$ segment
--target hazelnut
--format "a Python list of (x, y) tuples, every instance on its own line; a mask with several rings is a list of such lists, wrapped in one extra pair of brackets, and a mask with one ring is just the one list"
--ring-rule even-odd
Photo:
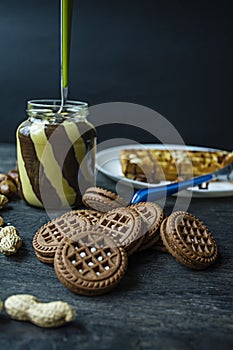
[[(1, 194), (0, 195), (0, 209), (4, 208), (8, 203), (8, 199), (5, 195)], [(0, 226), (2, 226), (1, 223), (1, 216), (0, 219)]]
[(9, 175), (11, 179), (13, 179), (16, 184), (17, 185), (18, 185), (19, 179), (19, 175), (17, 170), (16, 169), (12, 169), (8, 172), (8, 176)]
[(8, 174), (0, 173), (0, 182), (8, 180), (11, 180), (11, 178)]
[(10, 197), (14, 195), (17, 191), (17, 189), (15, 183), (14, 184), (13, 180), (5, 180), (1, 182), (0, 183), (0, 194), (2, 194), (6, 196), (6, 197)]

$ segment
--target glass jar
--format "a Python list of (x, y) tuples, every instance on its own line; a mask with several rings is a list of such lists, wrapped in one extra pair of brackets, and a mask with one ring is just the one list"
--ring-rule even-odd
[(17, 157), (21, 195), (27, 203), (33, 206), (42, 207), (51, 209), (72, 208), (79, 206), (82, 202), (82, 195), (86, 188), (95, 184), (95, 162), (96, 140), (96, 131), (92, 124), (87, 120), (88, 113), (88, 104), (84, 102), (72, 101), (68, 101), (60, 112), (60, 100), (32, 100), (27, 102), (27, 110), (28, 118), (18, 127), (16, 135), (17, 141)]

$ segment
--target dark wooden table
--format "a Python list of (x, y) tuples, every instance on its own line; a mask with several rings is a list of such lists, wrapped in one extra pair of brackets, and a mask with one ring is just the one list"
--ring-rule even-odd
[[(26, 322), (11, 320), (4, 311), (0, 314), (0, 349), (83, 349), (134, 349), (178, 350), (187, 349), (233, 349), (233, 197), (214, 199), (193, 199), (188, 210), (203, 220), (213, 233), (219, 248), (219, 258), (215, 264), (204, 271), (193, 271), (179, 264), (169, 254), (148, 250), (130, 257), (128, 270), (125, 277), (111, 293), (96, 297), (86, 297), (73, 294), (58, 281), (52, 266), (44, 264), (38, 261), (32, 248), (32, 237), (39, 227), (48, 221), (48, 217), (43, 210), (30, 207), (21, 200), (12, 201), (8, 207), (0, 213), (6, 222), (10, 222), (17, 227), (24, 242), (17, 254), (9, 257), (0, 254), (0, 297), (3, 301), (12, 294), (23, 293), (33, 294), (42, 301), (63, 300), (73, 305), (77, 312), (76, 320), (58, 329), (43, 329)], [(0, 171), (7, 171), (15, 166), (15, 146), (0, 145)], [(102, 176), (98, 176), (98, 184), (110, 189), (114, 189), (114, 183)], [(168, 198), (165, 208), (166, 215), (172, 210), (176, 198)]]

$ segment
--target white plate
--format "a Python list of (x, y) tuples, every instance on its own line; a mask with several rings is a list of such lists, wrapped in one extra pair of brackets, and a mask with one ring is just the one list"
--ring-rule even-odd
[[(158, 184), (150, 184), (133, 180), (127, 179), (122, 173), (119, 155), (120, 150), (125, 149), (134, 149), (139, 148), (138, 144), (134, 144), (130, 145), (126, 145), (118, 146), (102, 150), (97, 153), (96, 160), (96, 164), (97, 170), (105, 175), (110, 178), (116, 181), (120, 181), (124, 183), (132, 184), (136, 188), (141, 188), (159, 186), (170, 182), (165, 182)], [(217, 181), (209, 184), (209, 188), (207, 190), (196, 187), (191, 187), (186, 190), (181, 191), (179, 195), (185, 197), (190, 195), (190, 191), (192, 191), (192, 196), (201, 198), (210, 197), (226, 197), (233, 196), (233, 183), (229, 182)], [(170, 145), (156, 144), (146, 144), (139, 146), (147, 149), (173, 149), (188, 150), (211, 151), (215, 151), (217, 149), (194, 146), (175, 145), (169, 144)]]

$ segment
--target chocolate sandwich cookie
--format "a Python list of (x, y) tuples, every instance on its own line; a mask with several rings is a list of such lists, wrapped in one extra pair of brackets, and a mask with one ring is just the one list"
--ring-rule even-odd
[(139, 251), (141, 251), (150, 248), (159, 238), (159, 229), (160, 225), (162, 222), (164, 217), (164, 213), (162, 209), (158, 204), (151, 202), (140, 202), (140, 203), (130, 206), (130, 208), (132, 208), (139, 212), (141, 216), (144, 223), (144, 238), (140, 247), (139, 246)]
[(54, 257), (46, 257), (40, 254), (35, 251), (35, 254), (38, 259), (39, 260), (44, 263), (49, 264), (53, 264), (54, 260)]
[(73, 210), (68, 212), (62, 215), (65, 216), (76, 215), (82, 218), (83, 217), (85, 217), (88, 221), (90, 224), (94, 226), (104, 214), (95, 210), (87, 209), (82, 209), (78, 210)]
[(215, 261), (217, 257), (217, 246), (213, 237), (209, 230), (202, 221), (201, 221), (193, 215), (186, 212), (179, 211), (173, 213), (162, 222), (160, 229), (161, 237), (164, 244), (168, 251), (181, 263), (193, 269), (203, 269), (207, 267)]
[(83, 196), (82, 200), (84, 205), (92, 209), (94, 209), (101, 212), (107, 212), (113, 209), (121, 207), (126, 207), (127, 205), (126, 201), (118, 195), (117, 194), (102, 188), (96, 187), (91, 187), (86, 190), (86, 191)]
[(137, 211), (132, 208), (117, 208), (105, 214), (99, 221), (97, 226), (105, 231), (107, 235), (111, 237), (115, 241), (118, 246), (124, 247), (129, 255), (137, 251), (143, 240), (144, 224), (141, 215)]
[(55, 254), (54, 263), (54, 267), (58, 278), (62, 284), (75, 293), (88, 296), (103, 294), (114, 288), (124, 275), (127, 267), (127, 254), (123, 247), (118, 247), (111, 237), (104, 235), (103, 230), (87, 229), (86, 231), (78, 230), (77, 235), (71, 239), (67, 239), (61, 242)]
[(41, 227), (34, 236), (32, 243), (35, 251), (36, 255), (40, 261), (47, 263), (53, 263), (54, 254), (60, 242), (66, 237), (71, 237), (76, 234), (76, 230), (80, 228), (84, 228), (86, 226), (90, 226), (89, 221), (84, 217), (79, 216), (71, 214), (70, 215), (64, 216), (64, 215), (49, 222)]

